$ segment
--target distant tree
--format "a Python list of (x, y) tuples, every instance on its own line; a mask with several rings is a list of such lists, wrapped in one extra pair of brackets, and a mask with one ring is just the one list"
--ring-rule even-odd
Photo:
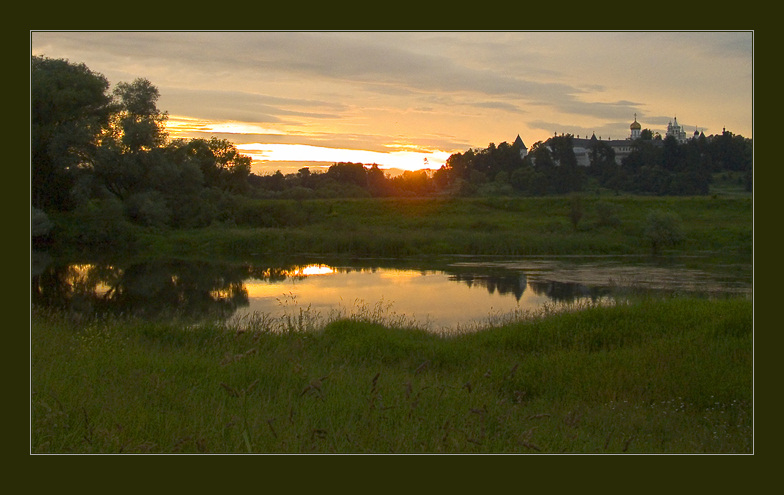
[(445, 165), (450, 176), (450, 182), (453, 183), (458, 179), (469, 180), (471, 172), (473, 169), (473, 164), (476, 154), (473, 149), (469, 148), (465, 153), (456, 153), (451, 155), (447, 160)]
[(685, 167), (684, 147), (672, 136), (667, 136), (663, 142), (661, 165), (667, 172), (681, 172)]
[(712, 156), (712, 160), (715, 165), (717, 170), (746, 171), (751, 169), (752, 161), (753, 148), (751, 140), (742, 137), (725, 130), (722, 134), (711, 137), (708, 147), (708, 153)]
[(554, 161), (558, 166), (551, 171), (551, 183), (555, 193), (565, 193), (581, 190), (584, 182), (583, 171), (578, 167), (576, 157), (574, 151), (573, 136), (568, 135), (556, 136), (548, 140), (549, 145), (552, 150), (552, 156)]
[(588, 172), (591, 176), (596, 177), (601, 185), (607, 186), (619, 172), (619, 167), (615, 160), (615, 151), (610, 145), (603, 141), (597, 140), (592, 142), (589, 151), (590, 164), (589, 162)]
[(240, 154), (235, 145), (227, 140), (213, 137), (208, 140), (202, 139), (193, 139), (181, 144), (189, 158), (197, 164), (203, 175), (206, 186), (213, 187), (232, 192), (245, 192), (248, 186), (248, 179), (251, 169), (251, 157)]
[(327, 176), (342, 184), (352, 184), (363, 188), (367, 188), (367, 171), (364, 165), (360, 163), (339, 162), (330, 166), (327, 172)]
[(388, 181), (384, 173), (377, 164), (373, 164), (366, 172), (367, 187), (372, 196), (386, 196), (389, 192), (389, 188)]
[(536, 141), (531, 147), (529, 151), (529, 155), (534, 166), (539, 170), (554, 166), (554, 164), (551, 151), (543, 141)]
[(663, 247), (668, 247), (677, 245), (685, 239), (681, 225), (681, 220), (679, 216), (671, 211), (661, 210), (652, 210), (647, 217), (643, 235), (650, 245), (653, 254), (658, 254)]

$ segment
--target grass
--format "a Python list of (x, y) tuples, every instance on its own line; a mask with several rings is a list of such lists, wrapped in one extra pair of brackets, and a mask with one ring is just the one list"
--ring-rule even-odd
[[(753, 451), (753, 311), (750, 299), (671, 297), (654, 299), (636, 298), (612, 306), (530, 315), (450, 335), (435, 334), (381, 308), (365, 308), (319, 320), (305, 310), (293, 311), (278, 320), (266, 316), (198, 325), (186, 320), (147, 321), (128, 317), (77, 318), (65, 312), (33, 308), (31, 318), (31, 452), (38, 453), (748, 453)], [(727, 182), (725, 190), (706, 197), (640, 197), (584, 195), (579, 203), (583, 214), (573, 223), (572, 197), (275, 201), (246, 201), (232, 221), (194, 230), (134, 230), (136, 257), (244, 260), (310, 254), (353, 257), (418, 257), (443, 254), (532, 255), (650, 254), (645, 237), (645, 218), (653, 209), (678, 213), (683, 241), (665, 250), (680, 254), (713, 253), (718, 264), (727, 256), (752, 259), (752, 199)]]
[(140, 251), (164, 257), (227, 257), (242, 258), (302, 253), (322, 255), (396, 257), (450, 254), (479, 255), (648, 254), (652, 248), (645, 236), (646, 219), (652, 210), (676, 212), (681, 221), (683, 241), (667, 250), (683, 253), (719, 251), (752, 259), (752, 197), (661, 197), (585, 196), (579, 201), (583, 212), (575, 226), (571, 223), (573, 197), (509, 198), (452, 198), (323, 200), (300, 201), (286, 200), (248, 200), (235, 223), (217, 224), (207, 228), (165, 231), (142, 231), (138, 233)]
[(36, 308), (32, 311), (32, 452), (37, 453), (671, 453), (748, 453), (753, 451), (752, 338), (752, 303), (746, 298), (708, 299), (649, 299), (547, 315), (533, 315), (483, 330), (444, 336), (418, 329), (405, 319), (369, 308), (314, 324), (305, 313), (282, 322), (263, 317), (196, 326), (174, 320), (154, 322), (114, 317), (77, 320), (65, 313)]

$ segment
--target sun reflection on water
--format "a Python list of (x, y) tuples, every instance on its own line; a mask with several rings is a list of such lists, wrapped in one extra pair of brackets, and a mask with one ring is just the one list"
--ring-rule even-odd
[(317, 265), (309, 265), (296, 268), (292, 270), (291, 275), (294, 276), (301, 276), (324, 275), (331, 274), (335, 273), (335, 269), (331, 267), (324, 265), (319, 264)]

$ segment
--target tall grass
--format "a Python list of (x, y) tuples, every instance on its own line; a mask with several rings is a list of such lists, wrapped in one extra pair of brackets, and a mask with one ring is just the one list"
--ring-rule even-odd
[(683, 241), (667, 249), (678, 252), (719, 251), (750, 257), (752, 246), (752, 204), (750, 198), (585, 196), (580, 198), (582, 217), (577, 225), (571, 220), (572, 197), (512, 198), (452, 198), (279, 201), (261, 200), (248, 202), (236, 222), (200, 229), (160, 232), (140, 232), (138, 245), (159, 256), (270, 256), (294, 252), (331, 255), (395, 257), (444, 254), (505, 255), (612, 254), (648, 254), (652, 248), (645, 235), (647, 218), (652, 210), (675, 211), (682, 220)]
[(531, 315), (478, 331), (441, 334), (429, 332), (382, 306), (366, 307), (322, 320), (304, 310), (292, 311), (282, 321), (265, 316), (196, 326), (172, 320), (157, 322), (107, 317), (76, 321), (68, 314), (35, 308), (32, 314), (32, 415), (31, 451), (37, 453), (155, 452), (234, 453), (558, 453), (751, 452), (753, 448), (752, 341), (752, 306), (748, 299), (675, 299), (643, 300), (546, 315)]

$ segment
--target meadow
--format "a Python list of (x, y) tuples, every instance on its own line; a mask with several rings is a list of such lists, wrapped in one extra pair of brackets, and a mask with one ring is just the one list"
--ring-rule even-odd
[(232, 219), (201, 229), (164, 230), (138, 229), (134, 231), (136, 251), (152, 256), (175, 257), (219, 257), (245, 259), (305, 253), (349, 257), (412, 257), (448, 254), (467, 255), (590, 255), (653, 254), (649, 230), (651, 214), (662, 213), (672, 216), (679, 238), (661, 248), (666, 251), (685, 253), (714, 253), (752, 259), (752, 199), (747, 197), (694, 197), (584, 196), (509, 198), (409, 198), (325, 200), (242, 200), (233, 210)]
[(752, 344), (752, 305), (750, 299), (643, 298), (609, 307), (591, 307), (545, 315), (536, 315), (493, 328), (450, 336), (440, 336), (406, 326), (405, 322), (367, 311), (338, 318), (319, 329), (309, 328), (306, 320), (289, 321), (285, 332), (262, 318), (236, 325), (217, 323), (193, 327), (175, 321), (155, 322), (110, 317), (76, 321), (61, 313), (34, 310), (32, 349), (32, 453), (750, 453), (753, 447)]
[[(306, 312), (282, 322), (260, 316), (239, 321), (194, 322), (175, 318), (153, 321), (124, 316), (88, 316), (34, 306), (31, 313), (31, 453), (753, 453), (753, 303), (749, 297), (650, 296), (630, 293), (611, 304), (542, 312), (457, 335), (435, 335), (398, 316), (366, 308), (315, 323)], [(494, 255), (692, 254), (710, 258), (752, 260), (752, 202), (750, 196), (662, 197), (573, 196), (537, 198), (460, 198), (316, 200), (243, 200), (230, 220), (199, 230), (133, 229), (135, 256), (246, 259), (283, 257), (294, 254), (404, 258), (449, 254)], [(652, 211), (665, 211), (676, 221), (666, 229), (678, 234), (654, 252), (649, 224)]]

